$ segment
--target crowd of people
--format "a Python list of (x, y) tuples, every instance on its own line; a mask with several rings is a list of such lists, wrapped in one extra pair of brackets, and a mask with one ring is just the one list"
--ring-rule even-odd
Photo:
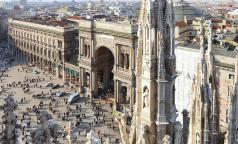
[[(111, 133), (107, 132), (110, 129), (115, 132), (119, 132), (117, 123), (111, 115), (113, 106), (112, 103), (106, 103), (100, 99), (89, 99), (83, 96), (81, 102), (72, 105), (68, 104), (66, 97), (55, 97), (51, 88), (46, 88), (41, 84), (47, 80), (46, 74), (49, 76), (45, 71), (44, 76), (35, 75), (34, 78), (32, 75), (28, 74), (30, 70), (27, 66), (23, 65), (17, 67), (17, 72), (22, 72), (26, 73), (26, 75), (23, 80), (19, 81), (17, 80), (10, 82), (5, 80), (9, 77), (8, 70), (9, 72), (10, 62), (6, 62), (0, 65), (0, 81), (1, 79), (0, 88), (0, 96), (5, 94), (10, 93), (16, 94), (14, 89), (21, 88), (25, 95), (16, 100), (20, 107), (18, 111), (19, 113), (19, 120), (22, 125), (21, 127), (22, 135), (23, 135), (22, 140), (27, 144), (31, 140), (31, 136), (29, 135), (29, 131), (36, 123), (35, 118), (41, 110), (49, 109), (47, 110), (53, 115), (53, 119), (62, 121), (64, 125), (61, 125), (63, 128), (67, 122), (73, 122), (73, 129), (78, 133), (78, 137), (86, 137), (86, 133), (92, 130), (96, 131), (101, 142), (104, 142)], [(114, 139), (113, 143), (119, 143), (118, 135)], [(30, 93), (35, 93), (35, 89), (40, 92), (37, 94), (33, 94), (32, 97), (29, 97)], [(71, 89), (72, 92), (76, 92), (76, 89)], [(66, 107), (66, 109), (62, 109), (62, 107)], [(50, 81), (53, 79), (50, 77)], [(34, 104), (37, 102), (39, 104)], [(34, 103), (31, 103), (32, 100)], [(48, 97), (45, 96), (48, 95)]]

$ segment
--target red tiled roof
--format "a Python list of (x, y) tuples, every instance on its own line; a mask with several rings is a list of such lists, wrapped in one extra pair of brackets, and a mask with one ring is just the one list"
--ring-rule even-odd
[(83, 18), (79, 16), (68, 16), (67, 18), (69, 19), (80, 20)]
[(221, 29), (221, 27), (219, 26), (213, 26), (213, 30)]
[(210, 20), (214, 23), (222, 23), (222, 20), (220, 19), (212, 19)]

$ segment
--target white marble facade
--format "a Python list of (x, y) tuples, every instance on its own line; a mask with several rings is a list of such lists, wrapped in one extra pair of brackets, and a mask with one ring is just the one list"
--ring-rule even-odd
[(195, 76), (197, 65), (197, 64), (199, 61), (199, 50), (186, 47), (177, 46), (175, 49), (176, 59), (176, 70), (178, 74), (178, 76), (175, 81), (175, 90), (176, 88), (175, 95), (175, 102), (178, 113), (179, 114), (177, 120), (178, 121), (182, 123), (183, 118), (181, 112), (185, 109), (189, 110), (190, 108), (190, 101), (192, 94), (192, 86), (193, 80)]

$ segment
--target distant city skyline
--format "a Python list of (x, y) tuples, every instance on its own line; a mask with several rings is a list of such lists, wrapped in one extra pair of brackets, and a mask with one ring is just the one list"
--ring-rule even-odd
[[(228, 1), (233, 2), (238, 2), (238, 0), (199, 0), (199, 2), (230, 2)], [(29, 2), (40, 2), (38, 1), (47, 2), (57, 1), (61, 2), (59, 1), (66, 2), (70, 2), (73, 0), (26, 0)], [(19, 0), (0, 0), (1, 1), (11, 2), (12, 1), (21, 1)], [(198, 2), (198, 0), (185, 0), (183, 1), (192, 2)], [(87, 0), (75, 0), (76, 2), (83, 1), (89, 1)], [(119, 1), (130, 1), (128, 0), (116, 0)], [(115, 0), (104, 0), (107, 1), (117, 1)], [(142, 1), (140, 0), (130, 0), (133, 1)], [(93, 1), (99, 1), (97, 0), (90, 0)], [(175, 1), (181, 1), (179, 0), (172, 0)]]

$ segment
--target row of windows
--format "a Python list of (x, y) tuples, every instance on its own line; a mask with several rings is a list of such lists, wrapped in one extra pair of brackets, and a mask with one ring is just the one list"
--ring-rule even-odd
[(48, 44), (54, 46), (58, 46), (58, 48), (62, 48), (62, 41), (58, 40), (56, 40), (53, 38), (48, 37), (37, 34), (33, 34), (26, 32), (22, 32), (21, 30), (21, 32), (17, 30), (13, 30), (9, 29), (9, 33), (14, 36), (24, 39), (28, 40), (32, 40), (36, 42), (40, 42), (46, 44)]
[(83, 48), (83, 53), (82, 53), (84, 57), (86, 57), (90, 58), (90, 45), (85, 44)]
[[(10, 27), (9, 30), (9, 31), (11, 34), (22, 35), (27, 35), (27, 34), (31, 35), (31, 33), (34, 33), (39, 36), (40, 35), (46, 36), (49, 37), (57, 38), (61, 38), (61, 36), (59, 35), (55, 35), (51, 33), (47, 33), (45, 32), (39, 31), (32, 29), (27, 29), (20, 27), (15, 27), (17, 28), (13, 27), (14, 28)], [(18, 30), (20, 29), (21, 31)]]
[[(45, 49), (34, 46), (36, 45), (32, 45), (30, 44), (25, 42), (21, 42), (17, 40), (15, 42), (17, 46), (21, 47), (28, 50), (35, 52), (38, 54), (46, 56), (50, 58), (51, 58), (55, 59), (56, 57), (55, 52), (50, 50)], [(61, 60), (61, 52), (59, 52), (59, 60)]]
[(120, 53), (119, 62), (120, 60), (119, 66), (122, 68), (129, 69), (129, 54), (125, 53), (127, 54), (123, 53)]

